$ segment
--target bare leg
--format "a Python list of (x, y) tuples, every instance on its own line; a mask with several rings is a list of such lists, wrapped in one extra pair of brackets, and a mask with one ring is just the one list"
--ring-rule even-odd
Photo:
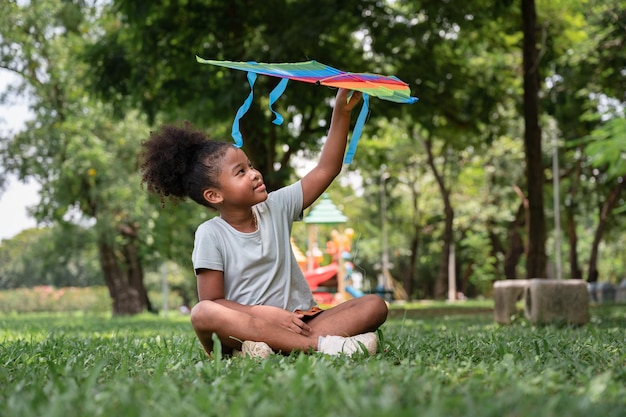
[(254, 317), (246, 313), (231, 309), (214, 302), (205, 300), (200, 302), (193, 307), (191, 314), (192, 325), (206, 352), (210, 354), (213, 349), (212, 334), (216, 334), (227, 351), (234, 349), (241, 349), (241, 342), (248, 340), (267, 343), (274, 351), (287, 353), (296, 350), (304, 351), (317, 348), (317, 336), (311, 335), (304, 336), (275, 325), (265, 320)]
[(324, 311), (309, 321), (313, 333), (318, 336), (335, 335), (347, 337), (363, 333), (375, 331), (386, 321), (388, 310), (386, 302), (377, 295), (367, 295), (362, 297), (348, 300), (334, 307)]

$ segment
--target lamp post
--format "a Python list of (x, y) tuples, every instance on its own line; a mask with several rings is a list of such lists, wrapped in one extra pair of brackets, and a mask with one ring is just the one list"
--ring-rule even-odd
[(169, 287), (167, 279), (167, 267), (166, 262), (163, 262), (161, 266), (162, 292), (163, 302), (163, 306), (162, 308), (164, 315), (167, 315), (169, 308), (168, 301), (169, 291)]
[(381, 223), (382, 245), (382, 260), (381, 258), (382, 282), (383, 290), (389, 288), (388, 281), (390, 263), (389, 261), (387, 228), (386, 215), (387, 206), (386, 201), (386, 180), (391, 176), (386, 170), (387, 166), (383, 163), (380, 168), (380, 191), (381, 213)]
[(556, 279), (562, 279), (561, 242), (560, 208), (559, 172), (558, 153), (558, 141), (556, 132), (553, 132), (553, 178), (554, 210), (555, 232), (555, 249)]
[[(553, 124), (552, 129), (552, 137), (553, 151), (552, 160), (553, 190), (553, 202), (555, 229), (555, 275), (557, 279), (562, 279), (561, 241), (560, 207), (559, 167), (558, 156), (558, 129)], [(547, 80), (548, 86), (551, 90), (551, 98), (552, 102), (556, 107), (556, 83), (562, 78), (555, 73), (555, 69), (553, 66), (552, 71), (554, 75)]]

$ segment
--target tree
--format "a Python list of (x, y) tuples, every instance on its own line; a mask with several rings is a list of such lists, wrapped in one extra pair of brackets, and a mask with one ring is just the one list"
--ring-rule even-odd
[[(432, 273), (420, 273), (420, 269), (427, 271), (436, 269), (428, 262), (423, 262), (427, 252), (423, 249), (422, 237), (423, 229), (432, 230), (433, 226), (425, 222), (440, 223), (440, 201), (435, 198), (423, 198), (437, 192), (435, 183), (424, 162), (425, 157), (420, 144), (407, 126), (411, 122), (407, 119), (392, 119), (388, 120), (380, 118), (370, 126), (376, 130), (362, 139), (359, 152), (359, 174), (363, 180), (363, 199), (369, 203), (355, 211), (360, 215), (359, 225), (369, 218), (366, 236), (359, 239), (359, 255), (379, 268), (371, 274), (379, 274), (382, 266), (382, 249), (380, 243), (383, 239), (382, 232), (382, 198), (386, 200), (385, 219), (389, 254), (392, 259), (390, 268), (392, 277), (398, 280), (409, 297), (420, 296), (432, 296), (436, 274)], [(420, 265), (420, 254), (424, 256)]]
[[(355, 36), (361, 26), (360, 16), (368, 7), (379, 7), (375, 1), (346, 0), (339, 6), (332, 0), (316, 0), (296, 1), (276, 0), (257, 2), (238, 0), (222, 3), (211, 1), (152, 1), (147, 3), (125, 0), (113, 1), (113, 9), (118, 13), (106, 27), (105, 35), (95, 42), (89, 53), (90, 61), (97, 63), (92, 67), (93, 87), (107, 102), (140, 107), (151, 120), (160, 115), (164, 121), (190, 120), (197, 126), (208, 129), (210, 134), (220, 140), (230, 141), (230, 124), (238, 108), (250, 91), (244, 72), (196, 64), (195, 56), (236, 61), (291, 62), (313, 59), (349, 70), (368, 70), (362, 56), (362, 47)], [(317, 151), (328, 127), (330, 93), (324, 89), (292, 83), (275, 107), (286, 116), (286, 126), (278, 127), (272, 124), (266, 97), (278, 80), (270, 77), (259, 77), (255, 85), (255, 99), (250, 110), (241, 121), (245, 151), (263, 174), (269, 190), (283, 186), (293, 173), (290, 163), (293, 156), (301, 152)]]
[(599, 206), (598, 223), (594, 236), (589, 264), (589, 271), (588, 282), (597, 281), (598, 273), (597, 269), (599, 246), (612, 212), (620, 204), (621, 195), (626, 187), (626, 163), (623, 153), (626, 148), (626, 118), (613, 119), (594, 131), (588, 139), (588, 143), (585, 148), (585, 152), (591, 159), (592, 165), (601, 169), (595, 177), (598, 182), (607, 185), (608, 193)]
[(535, 0), (521, 0), (522, 27), (524, 36), (523, 49), (524, 111), (524, 119), (525, 125), (524, 138), (526, 161), (526, 185), (529, 217), (527, 235), (528, 248), (527, 261), (527, 278), (543, 278), (546, 273), (546, 263), (547, 259), (545, 250), (546, 232), (543, 194), (544, 190), (545, 178), (543, 172), (542, 136), (539, 121), (540, 64), (539, 60), (537, 32), (538, 31)]
[(452, 7), (439, 1), (398, 1), (370, 15), (366, 33), (371, 40), (373, 57), (396, 69), (398, 76), (416, 86), (417, 94), (428, 107), (427, 111), (401, 110), (409, 114), (415, 126), (412, 130), (416, 140), (422, 138), (422, 147), (428, 155), (427, 162), (439, 186), (444, 215), (440, 264), (435, 289), (435, 297), (442, 298), (446, 293), (451, 249), (455, 241), (454, 221), (455, 211), (450, 198), (458, 171), (440, 162), (468, 147), (477, 147), (482, 142), (491, 140), (499, 128), (491, 126), (499, 102), (510, 95), (511, 78), (514, 73), (514, 61), (510, 60), (511, 51), (509, 27), (500, 27), (502, 18), (511, 16), (513, 10), (505, 3), (496, 5), (488, 1), (463, 2)]
[[(31, 94), (36, 118), (25, 131), (0, 141), (1, 166), (23, 178), (32, 177), (44, 184), (36, 215), (42, 224), (85, 230), (98, 251), (113, 298), (120, 297), (115, 311), (137, 312), (149, 306), (139, 283), (144, 270), (157, 270), (167, 260), (175, 260), (189, 275), (187, 284), (194, 282), (189, 257), (195, 227), (212, 214), (195, 204), (162, 204), (140, 188), (135, 158), (150, 125), (187, 119), (217, 138), (228, 140), (233, 115), (249, 91), (244, 73), (197, 64), (194, 57), (278, 62), (314, 59), (350, 70), (393, 74), (408, 82), (420, 102), (410, 107), (371, 100), (372, 112), (353, 165), (345, 169), (345, 175), (358, 174), (363, 178), (362, 198), (338, 186), (332, 189), (349, 218), (363, 228), (358, 244), (361, 267), (374, 277), (381, 258), (380, 165), (387, 164), (386, 202), (392, 272), (414, 296), (445, 295), (450, 247), (455, 245), (460, 284), (484, 285), (482, 279), (513, 278), (529, 244), (538, 241), (526, 232), (530, 192), (549, 195), (541, 149), (529, 155), (539, 182), (532, 187), (521, 169), (531, 164), (521, 161), (523, 98), (521, 9), (517, 1), (475, 0), (461, 3), (437, 0), (380, 2), (350, 0), (346, 2), (272, 0), (268, 2), (161, 1), (145, 3), (121, 0), (92, 8), (80, 2), (6, 2), (0, 6), (0, 66), (20, 74), (25, 82), (12, 87), (6, 94)], [(580, 3), (557, 1), (538, 3), (535, 45), (537, 79), (527, 80), (549, 88), (537, 90), (539, 118), (531, 120), (529, 135), (542, 123), (546, 137), (554, 132), (565, 150), (559, 154), (572, 271), (583, 271), (579, 264), (600, 264), (599, 241), (610, 244), (622, 220), (623, 191), (609, 199), (620, 178), (608, 175), (610, 163), (600, 163), (593, 155), (602, 153), (579, 139), (608, 129), (607, 120), (624, 116), (599, 107), (604, 103), (623, 105), (624, 80), (623, 25), (624, 8), (618, 0), (591, 0), (585, 17)], [(293, 82), (277, 105), (287, 121), (283, 128), (272, 125), (265, 97), (277, 80), (259, 76), (253, 107), (243, 120), (245, 149), (275, 189), (292, 175), (294, 156), (305, 157), (316, 152), (326, 131), (331, 91)], [(613, 210), (599, 210), (607, 201), (613, 201)], [(535, 135), (524, 146), (536, 146)]]
[(139, 141), (147, 135), (147, 128), (141, 117), (131, 112), (115, 123), (112, 119), (112, 107), (90, 97), (84, 89), (87, 64), (80, 59), (86, 40), (97, 33), (98, 7), (86, 7), (82, 3), (46, 1), (23, 4), (11, 0), (0, 5), (0, 66), (21, 76), (24, 83), (13, 87), (10, 93), (30, 94), (35, 120), (28, 122), (25, 130), (2, 140), (0, 154), (6, 168), (21, 178), (35, 178), (42, 186), (42, 199), (36, 210), (36, 219), (45, 224), (75, 224), (92, 228), (102, 272), (112, 298), (114, 314), (133, 314), (151, 308), (143, 282), (143, 258), (140, 226), (152, 213), (145, 194), (140, 192), (139, 177), (136, 171), (136, 157)]
[[(578, 251), (578, 223), (584, 223), (598, 211), (598, 220), (591, 249), (588, 274), (591, 279), (597, 275), (596, 263), (599, 240), (603, 234), (602, 230), (610, 224), (611, 210), (602, 209), (603, 205), (613, 200), (612, 195), (618, 190), (608, 185), (617, 178), (605, 171), (611, 164), (597, 164), (594, 156), (590, 155), (591, 149), (600, 153), (601, 149), (588, 144), (590, 138), (609, 138), (613, 129), (610, 124), (602, 126), (609, 118), (624, 118), (623, 105), (625, 100), (626, 77), (618, 69), (626, 66), (623, 50), (626, 39), (623, 23), (626, 13), (623, 2), (601, 0), (582, 4), (575, 2), (554, 2), (543, 4), (541, 13), (548, 24), (543, 25), (548, 30), (546, 56), (550, 62), (549, 93), (545, 95), (544, 104), (547, 110), (556, 120), (565, 145), (562, 154), (567, 157), (561, 158), (562, 174), (566, 193), (563, 199), (569, 248), (570, 274), (572, 278), (584, 278)], [(584, 181), (586, 177), (593, 181)]]

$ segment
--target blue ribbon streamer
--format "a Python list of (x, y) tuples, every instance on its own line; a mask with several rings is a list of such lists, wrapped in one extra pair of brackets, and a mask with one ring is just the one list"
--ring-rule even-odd
[[(344, 157), (344, 163), (349, 165), (352, 161), (365, 123), (369, 112), (369, 95), (363, 92), (363, 104), (353, 130), (348, 149)], [(243, 138), (239, 128), (240, 120), (247, 112), (250, 107), (254, 97), (253, 90), (254, 85), (257, 78), (257, 74), (252, 72), (248, 72), (247, 77), (251, 90), (249, 95), (238, 110), (234, 119), (231, 134), (235, 142), (235, 146), (239, 148), (243, 147)], [(276, 116), (272, 122), (274, 125), (281, 125), (284, 119), (272, 106), (281, 96), (284, 92), (288, 83), (288, 78), (283, 78), (270, 93), (269, 98), (269, 105), (271, 112)]]
[(275, 116), (275, 117), (272, 123), (276, 125), (282, 125), (284, 120), (282, 116), (278, 112), (273, 109), (273, 105), (281, 96), (284, 92), (287, 86), (289, 80), (286, 78), (282, 78), (275, 88), (270, 92), (269, 97), (269, 107), (271, 111)]
[(243, 145), (243, 140), (242, 135), (239, 128), (239, 123), (240, 119), (244, 116), (249, 109), (253, 100), (253, 87), (257, 77), (257, 73), (248, 72), (247, 77), (251, 90), (249, 95), (237, 112), (233, 123), (231, 135), (235, 141), (236, 147), (241, 148)]
[(352, 161), (362, 132), (362, 130), (367, 118), (369, 110), (369, 95), (363, 92), (363, 104), (358, 117), (351, 137), (349, 146), (347, 151), (344, 157), (344, 163), (349, 165)]

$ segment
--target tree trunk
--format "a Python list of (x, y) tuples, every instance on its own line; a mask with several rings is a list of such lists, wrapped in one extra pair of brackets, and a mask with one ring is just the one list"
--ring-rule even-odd
[(125, 239), (123, 247), (123, 252), (124, 256), (122, 262), (127, 272), (130, 285), (137, 291), (145, 309), (150, 312), (155, 312), (149, 299), (143, 280), (144, 276), (142, 264), (138, 252), (138, 246), (137, 244), (139, 224), (120, 224), (118, 229)]
[(546, 232), (543, 195), (544, 178), (542, 156), (542, 133), (539, 124), (539, 64), (537, 46), (535, 0), (522, 0), (523, 42), (524, 92), (524, 116), (525, 128), (524, 137), (526, 168), (527, 192), (529, 207), (529, 220), (527, 240), (528, 244), (527, 265), (527, 278), (540, 278), (545, 276), (547, 259), (545, 251)]
[[(101, 238), (98, 244), (101, 266), (112, 301), (112, 315), (132, 315), (140, 313), (145, 310), (152, 311), (152, 307), (148, 298), (147, 292), (143, 283), (143, 270), (137, 254), (137, 247), (135, 243), (135, 238), (124, 232), (126, 241), (121, 250), (108, 243), (105, 239)], [(128, 231), (132, 229), (121, 228)]]
[(574, 211), (572, 206), (568, 206), (565, 211), (566, 217), (566, 231), (568, 239), (569, 247), (568, 261), (570, 266), (570, 278), (575, 279), (582, 279), (582, 271), (580, 267), (577, 252), (577, 241), (578, 243), (576, 228), (576, 223), (574, 215)]
[(525, 227), (527, 214), (525, 200), (523, 200), (519, 207), (515, 218), (509, 225), (507, 234), (508, 244), (504, 259), (504, 274), (506, 279), (517, 279), (517, 267), (522, 256), (525, 252), (525, 246), (519, 230)]
[(414, 283), (417, 281), (417, 264), (419, 248), (421, 229), (419, 223), (419, 192), (415, 186), (416, 181), (412, 181), (410, 185), (412, 200), (412, 216), (411, 216), (413, 228), (413, 233), (410, 244), (409, 273), (405, 278), (403, 286), (410, 300), (413, 296)]
[[(501, 276), (500, 271), (502, 270), (501, 265), (499, 258), (500, 253), (505, 256), (506, 252), (499, 237), (495, 231), (495, 225), (492, 219), (489, 219), (486, 224), (490, 243), (490, 256), (495, 260), (494, 264), (495, 270), (495, 275), (494, 280), (500, 280)], [(462, 282), (463, 289), (459, 290), (462, 291), (466, 288), (466, 280), (464, 274), (464, 279)], [(474, 268), (473, 263), (465, 270), (469, 269), (471, 276), (471, 272)], [(461, 237), (458, 241), (463, 241), (465, 237)], [(469, 275), (466, 276), (469, 278)]]
[(446, 189), (441, 191), (444, 202), (445, 223), (444, 227), (442, 252), (437, 280), (435, 284), (435, 298), (439, 299), (447, 297), (446, 296), (448, 288), (449, 266), (452, 242), (454, 234), (453, 230), (454, 212), (451, 205), (449, 197), (449, 191)]
[(577, 245), (578, 241), (576, 227), (576, 203), (579, 197), (578, 194), (581, 170), (581, 164), (579, 160), (576, 164), (576, 168), (571, 175), (571, 185), (569, 188), (569, 199), (570, 203), (566, 204), (565, 211), (566, 230), (569, 246), (568, 260), (570, 268), (570, 278), (575, 279), (582, 279), (583, 275), (581, 270), (577, 252)]
[(448, 286), (448, 267), (451, 247), (453, 240), (454, 230), (453, 232), (454, 212), (450, 199), (450, 192), (446, 187), (444, 178), (437, 168), (432, 151), (432, 145), (431, 140), (418, 136), (427, 153), (427, 158), (428, 164), (432, 171), (438, 185), (444, 206), (445, 222), (444, 229), (442, 250), (439, 268), (434, 289), (434, 297), (438, 299), (445, 298)]
[(413, 235), (411, 239), (410, 247), (409, 266), (409, 273), (405, 277), (403, 284), (403, 286), (409, 298), (412, 299), (413, 295), (414, 282), (416, 281), (417, 261), (418, 257), (419, 239), (419, 228), (416, 226)]
[(618, 200), (619, 196), (626, 184), (626, 178), (621, 177), (621, 182), (618, 178), (617, 186), (613, 188), (601, 208), (599, 220), (594, 236), (589, 263), (588, 280), (589, 282), (593, 282), (597, 281), (598, 277), (597, 263), (598, 259), (599, 247), (606, 224), (612, 210), (615, 206)]

